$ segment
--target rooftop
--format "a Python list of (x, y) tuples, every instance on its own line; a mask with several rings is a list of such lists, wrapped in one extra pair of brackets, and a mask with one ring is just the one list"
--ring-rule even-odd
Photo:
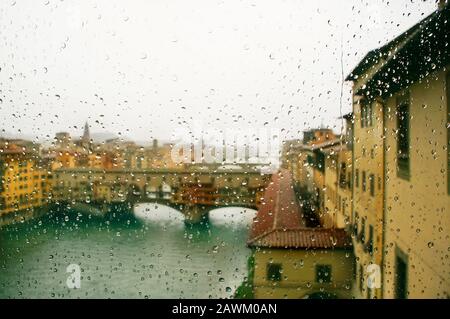
[(347, 81), (353, 81), (373, 67), (381, 63), (380, 67), (368, 81), (364, 89), (359, 89), (355, 94), (362, 94), (367, 91), (373, 94), (378, 91), (378, 95), (384, 96), (397, 91), (426, 76), (435, 69), (439, 69), (447, 65), (450, 61), (449, 42), (448, 44), (450, 9), (448, 1), (443, 8), (434, 12), (409, 29), (381, 47), (370, 51), (359, 63), (346, 78)]
[(312, 145), (308, 145), (303, 148), (313, 151), (318, 150), (320, 150), (321, 151), (327, 148), (332, 147), (341, 143), (341, 141), (340, 137), (330, 140), (328, 140), (318, 143), (313, 143)]
[(281, 248), (312, 249), (351, 248), (351, 238), (341, 229), (307, 228), (300, 205), (296, 198), (291, 175), (288, 170), (282, 169), (277, 173), (272, 175), (271, 181), (264, 194), (264, 199), (258, 210), (257, 214), (253, 222), (247, 246), (254, 247)]
[(254, 247), (277, 248), (313, 249), (334, 249), (351, 248), (352, 243), (350, 238), (346, 233), (344, 229), (314, 228), (303, 228), (299, 229), (288, 229), (284, 230), (280, 229), (276, 229), (272, 230), (267, 233), (260, 236), (249, 241), (247, 245)]

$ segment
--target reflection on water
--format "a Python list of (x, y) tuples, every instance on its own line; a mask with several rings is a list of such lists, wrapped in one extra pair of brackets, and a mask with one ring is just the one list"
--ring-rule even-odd
[[(0, 298), (17, 298), (24, 297), (47, 298), (147, 298), (230, 298), (247, 274), (246, 263), (250, 250), (244, 245), (247, 238), (247, 226), (243, 223), (230, 221), (230, 216), (239, 217), (238, 209), (230, 208), (211, 212), (209, 226), (184, 228), (183, 214), (168, 207), (152, 204), (145, 204), (134, 211), (136, 219), (131, 212), (119, 220), (108, 218), (90, 218), (73, 210), (52, 214), (17, 225), (12, 225), (0, 230)], [(82, 271), (81, 289), (69, 289), (66, 285), (67, 275), (66, 268), (71, 263), (79, 264)], [(168, 222), (167, 217), (173, 217), (175, 221)]]

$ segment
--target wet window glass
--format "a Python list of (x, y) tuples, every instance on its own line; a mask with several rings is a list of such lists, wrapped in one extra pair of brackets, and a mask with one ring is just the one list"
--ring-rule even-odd
[(50, 298), (335, 299), (450, 298), (450, 192), (449, 113), (450, 64), (449, 39), (450, 8), (448, 1), (386, 1), (382, 0), (312, 1), (193, 0), (145, 1), (3, 0), (0, 9), (0, 298)]

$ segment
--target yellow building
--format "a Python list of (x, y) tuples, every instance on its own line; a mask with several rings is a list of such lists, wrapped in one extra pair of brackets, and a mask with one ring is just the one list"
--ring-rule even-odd
[[(310, 222), (309, 226), (317, 225), (319, 223), (326, 227), (336, 227), (337, 223), (339, 222), (339, 228), (344, 228), (344, 219), (339, 215), (333, 216), (330, 212), (330, 207), (326, 207), (327, 195), (329, 200), (333, 195), (333, 202), (338, 198), (336, 182), (337, 180), (337, 165), (332, 163), (338, 161), (335, 157), (337, 148), (344, 146), (345, 142), (340, 140), (331, 129), (322, 128), (309, 130), (304, 132), (303, 140), (291, 140), (284, 143), (282, 155), (282, 167), (290, 172), (292, 176), (294, 188), (298, 198), (302, 201), (304, 214), (307, 215)], [(347, 150), (340, 153), (348, 155), (338, 155), (351, 158), (351, 150)], [(350, 198), (344, 205), (350, 206)], [(351, 196), (345, 193), (346, 198)], [(334, 207), (331, 211), (335, 211)], [(339, 221), (335, 221), (338, 217)]]
[(323, 143), (330, 140), (335, 140), (336, 136), (332, 130), (333, 129), (323, 128), (318, 128), (309, 130), (303, 132), (303, 144), (308, 145), (314, 145)]
[(313, 154), (308, 147), (304, 145), (300, 147), (297, 158), (297, 163), (296, 167), (297, 171), (296, 170), (297, 179), (296, 183), (301, 194), (312, 194), (314, 191), (314, 171)]
[(112, 190), (110, 186), (109, 185), (105, 185), (100, 182), (95, 182), (93, 185), (93, 197), (96, 201), (105, 202), (111, 202), (113, 198)]
[(339, 144), (323, 148), (325, 156), (325, 209), (322, 223), (324, 227), (345, 228), (349, 225), (349, 221), (351, 217), (352, 197), (352, 164), (353, 122), (353, 114), (348, 114), (344, 116), (346, 121), (345, 132)]
[(300, 176), (306, 177), (305, 186), (312, 191), (310, 192), (313, 209), (320, 218), (322, 222), (324, 221), (325, 207), (325, 193), (326, 189), (325, 176), (325, 163), (326, 155), (324, 151), (325, 149), (333, 147), (339, 143), (339, 138), (333, 133), (332, 129), (321, 128), (317, 129), (313, 129), (303, 132), (303, 143), (301, 160), (303, 160), (306, 156), (306, 162), (304, 162), (302, 169), (306, 172), (300, 173)]
[(91, 168), (104, 168), (104, 161), (105, 163), (104, 157), (102, 154), (96, 153), (90, 153), (92, 154), (88, 154), (87, 158), (88, 162), (88, 164), (87, 166)]
[(369, 52), (347, 78), (353, 82), (355, 124), (354, 163), (354, 201), (352, 221), (356, 227), (355, 254), (359, 260), (358, 275), (361, 279), (365, 265), (370, 262), (381, 265), (382, 284), (380, 289), (366, 289), (365, 280), (360, 280), (361, 292), (368, 297), (401, 298), (448, 298), (450, 294), (450, 264), (447, 251), (450, 246), (449, 177), (449, 78), (450, 56), (448, 38), (450, 11), (448, 3), (381, 48)]
[(33, 208), (41, 206), (47, 203), (48, 197), (46, 183), (43, 178), (46, 178), (46, 172), (40, 169), (37, 164), (37, 155), (29, 151), (9, 145), (7, 149), (2, 149), (0, 153), (0, 172), (1, 176), (0, 195), (0, 215), (6, 215), (15, 212), (23, 212), (27, 211), (31, 213)]
[(293, 179), (294, 184), (298, 184), (301, 180), (300, 175), (300, 171), (299, 165), (301, 165), (299, 158), (299, 154), (301, 153), (301, 148), (303, 144), (302, 140), (296, 139), (284, 141), (281, 154), (281, 164), (282, 168), (286, 169), (291, 172)]
[[(90, 174), (82, 174), (77, 171), (84, 172), (86, 171), (80, 168), (75, 168), (68, 173), (63, 169), (58, 169), (53, 172), (53, 199), (57, 202), (73, 202), (77, 201), (82, 202), (91, 202), (94, 198), (94, 182), (95, 182)], [(102, 176), (98, 176), (99, 180)]]
[(55, 159), (56, 167), (72, 168), (76, 167), (77, 157), (77, 155), (73, 152), (60, 150), (62, 151), (57, 151), (55, 155)]
[(287, 235), (300, 239), (292, 244), (290, 240), (284, 240), (286, 233), (281, 230), (272, 233), (267, 237), (274, 237), (279, 246), (275, 246), (271, 239), (261, 238), (259, 242), (250, 245), (255, 248), (254, 255), (253, 291), (255, 299), (275, 299), (286, 298), (290, 299), (309, 298), (336, 298), (343, 299), (352, 297), (351, 283), (353, 274), (351, 250), (340, 247), (334, 247), (330, 240), (327, 244), (331, 246), (314, 247), (312, 241), (302, 242), (300, 238), (315, 236), (325, 239), (330, 238), (333, 233), (339, 233), (339, 236), (346, 236), (343, 230), (318, 229), (310, 230), (287, 231)]
[[(326, 200), (327, 183), (327, 179), (336, 180), (335, 171), (329, 170), (329, 172), (333, 174), (330, 176), (326, 176), (326, 162), (327, 158), (332, 160), (329, 154), (334, 154), (334, 150), (340, 146), (341, 142), (339, 139), (335, 138), (335, 139), (326, 141), (319, 143), (315, 143), (308, 147), (304, 147), (307, 154), (308, 162), (313, 168), (312, 188), (313, 188), (312, 198), (314, 205), (314, 209), (316, 213), (320, 218), (322, 224), (324, 224), (327, 218), (327, 212), (325, 204)], [(330, 226), (328, 223), (326, 226)]]
[(274, 174), (271, 181), (264, 194), (264, 203), (260, 206), (252, 227), (248, 244), (253, 250), (252, 285), (255, 298), (350, 298), (352, 293), (352, 282), (354, 261), (352, 251), (351, 238), (341, 229), (307, 228), (299, 203), (295, 199), (290, 173), (286, 170), (282, 170), (279, 174)]
[[(382, 298), (381, 288), (369, 289), (366, 283), (366, 269), (371, 264), (382, 265), (383, 237), (383, 220), (384, 182), (385, 182), (384, 165), (383, 138), (384, 134), (383, 121), (384, 117), (382, 104), (379, 100), (368, 96), (357, 94), (365, 84), (369, 74), (364, 74), (355, 77), (356, 71), (367, 66), (362, 62), (346, 80), (353, 80), (353, 93), (354, 134), (353, 155), (353, 194), (352, 211), (350, 221), (354, 237), (354, 250), (357, 261), (356, 271), (358, 286), (358, 293), (360, 297), (369, 298)], [(371, 68), (366, 73), (373, 72)]]

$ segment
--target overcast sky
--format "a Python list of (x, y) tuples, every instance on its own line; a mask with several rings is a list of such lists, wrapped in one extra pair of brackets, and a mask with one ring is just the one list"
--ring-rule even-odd
[[(277, 127), (283, 129), (283, 138), (298, 137), (304, 129), (322, 125), (339, 129), (341, 74), (341, 47), (343, 55), (343, 68), (345, 76), (367, 52), (393, 38), (436, 9), (435, 1), (360, 1), (342, 1), (190, 0), (130, 0), (78, 1), (60, 0), (1, 0), (0, 5), (0, 108), (1, 134), (21, 134), (41, 140), (53, 136), (58, 131), (68, 131), (75, 135), (81, 135), (84, 122), (89, 121), (92, 132), (109, 132), (141, 141), (148, 141), (154, 138), (168, 140), (176, 129), (198, 123), (206, 127)], [(351, 111), (349, 84), (344, 86), (342, 113)]]

